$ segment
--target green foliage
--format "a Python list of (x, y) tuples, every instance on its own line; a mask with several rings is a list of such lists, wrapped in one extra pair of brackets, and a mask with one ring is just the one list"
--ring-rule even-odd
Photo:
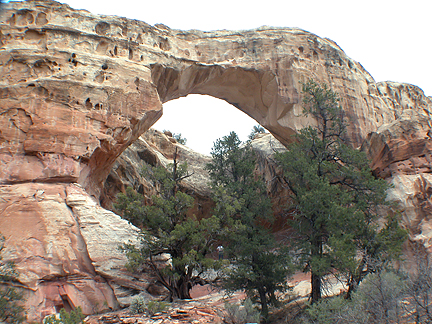
[[(138, 194), (131, 189), (127, 189), (126, 194), (119, 194), (115, 208), (121, 211), (124, 217), (142, 228), (140, 234), (141, 244), (123, 244), (122, 249), (127, 255), (129, 269), (136, 271), (145, 271), (153, 273), (158, 279), (170, 292), (170, 298), (190, 299), (190, 290), (195, 284), (204, 282), (200, 275), (208, 269), (220, 266), (220, 262), (207, 257), (214, 243), (219, 232), (220, 224), (219, 219), (215, 216), (205, 219), (198, 220), (193, 216), (188, 216), (187, 213), (194, 203), (194, 198), (179, 190), (179, 183), (188, 176), (186, 164), (179, 164), (175, 155), (173, 166), (169, 166), (168, 170), (162, 167), (144, 168), (142, 175), (153, 181), (155, 186), (158, 190), (158, 194), (153, 196), (150, 204), (146, 204), (143, 196)], [(167, 262), (166, 256), (170, 257), (171, 262)]]
[(353, 300), (348, 300), (340, 296), (323, 299), (307, 308), (301, 322), (305, 324), (367, 324), (372, 323), (371, 318), (368, 313), (365, 313), (365, 310), (362, 305)]
[(147, 305), (147, 310), (150, 315), (153, 315), (157, 313), (164, 312), (167, 308), (169, 305), (170, 304), (162, 301), (156, 301), (152, 300), (154, 301), (149, 301)]
[(237, 324), (256, 323), (260, 323), (260, 313), (253, 307), (253, 303), (250, 299), (246, 299), (242, 304), (229, 302), (225, 302), (224, 307), (224, 311), (222, 312), (223, 322), (227, 324)]
[(13, 287), (13, 283), (17, 282), (18, 274), (15, 269), (15, 266), (13, 262), (4, 262), (1, 255), (4, 247), (5, 238), (0, 234), (0, 321), (7, 323), (20, 323), (25, 321), (26, 317), (24, 309), (20, 304), (23, 300), (23, 294), (21, 290)]
[(264, 222), (271, 224), (273, 219), (270, 201), (264, 182), (254, 175), (256, 160), (255, 155), (249, 144), (243, 145), (235, 133), (231, 132), (230, 134), (216, 141), (212, 150), (212, 162), (206, 166), (211, 178), (214, 198), (216, 204), (215, 213), (221, 221), (223, 240), (227, 245), (225, 249), (232, 266), (226, 268), (223, 283), (224, 288), (228, 291), (244, 290), (253, 302), (258, 302), (261, 306), (261, 311), (264, 318), (268, 317), (268, 305), (277, 305), (276, 292), (287, 290), (286, 279), (291, 270), (287, 251), (278, 245), (269, 229), (263, 226)]
[(313, 116), (317, 121), (317, 127), (305, 127), (296, 135), (295, 142), (289, 145), (287, 152), (278, 154), (277, 158), (284, 170), (284, 180), (291, 191), (293, 204), (290, 208), (293, 219), (290, 225), (296, 230), (296, 236), (292, 238), (298, 257), (299, 263), (305, 271), (311, 271), (312, 299), (314, 303), (321, 298), (321, 283), (324, 276), (333, 272), (346, 276), (350, 295), (367, 273), (383, 265), (389, 260), (397, 257), (401, 250), (401, 246), (407, 234), (399, 227), (397, 217), (389, 217), (383, 227), (377, 223), (379, 206), (385, 205), (386, 192), (388, 185), (384, 180), (376, 179), (369, 168), (369, 162), (365, 154), (349, 146), (346, 139), (346, 125), (337, 94), (324, 84), (320, 85), (311, 80), (303, 85), (304, 103), (304, 114)]
[(56, 318), (58, 317), (56, 315), (52, 315), (48, 317), (44, 320), (44, 324), (73, 324), (84, 323), (83, 319), (85, 318), (85, 317), (82, 312), (81, 307), (78, 306), (77, 308), (68, 313), (64, 308), (60, 310), (60, 318)]
[(418, 323), (432, 323), (432, 306), (431, 302), (432, 298), (432, 264), (430, 263), (429, 254), (425, 248), (421, 243), (414, 243), (412, 251), (414, 253), (409, 262), (409, 273), (407, 277), (406, 288), (407, 286), (407, 297), (411, 300), (409, 312), (411, 321)]
[(134, 298), (131, 303), (129, 309), (130, 313), (133, 314), (138, 314), (143, 313), (146, 311), (147, 307), (147, 303), (146, 299), (141, 296), (137, 296), (139, 297)]
[(346, 299), (341, 296), (323, 299), (307, 308), (303, 319), (303, 323), (331, 324), (335, 323), (344, 324), (357, 323), (355, 324), (380, 323), (397, 323), (401, 320), (403, 311), (401, 307), (401, 302), (405, 294), (406, 282), (401, 276), (392, 271), (383, 271), (375, 273), (368, 274), (361, 284), (356, 292), (354, 292), (351, 299)]
[(186, 145), (187, 141), (187, 139), (183, 137), (182, 137), (181, 133), (175, 134), (177, 133), (173, 133), (173, 137), (179, 144)]
[(392, 271), (377, 271), (379, 272), (368, 274), (367, 276), (360, 285), (353, 298), (354, 302), (361, 305), (367, 314), (373, 319), (375, 323), (397, 323), (401, 316), (401, 311), (400, 302), (406, 291), (406, 281), (398, 274)]
[(257, 134), (261, 134), (266, 133), (266, 131), (263, 127), (259, 125), (254, 125), (252, 129), (250, 134), (248, 136), (249, 140), (253, 140)]

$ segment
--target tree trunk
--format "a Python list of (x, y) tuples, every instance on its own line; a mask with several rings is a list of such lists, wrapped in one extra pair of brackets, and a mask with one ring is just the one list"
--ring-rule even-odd
[(354, 273), (352, 273), (349, 280), (347, 284), (348, 288), (345, 299), (351, 299), (352, 295), (352, 294), (357, 288), (360, 283), (366, 275), (369, 272), (364, 272), (363, 269), (365, 267), (366, 261), (365, 257), (363, 257), (360, 263), (356, 269)]
[(311, 303), (313, 304), (321, 299), (321, 276), (317, 275), (318, 274), (311, 273)]
[(192, 289), (191, 284), (187, 276), (185, 277), (181, 277), (176, 283), (176, 288), (175, 288), (177, 296), (180, 299), (192, 299), (190, 293), (191, 287)]
[(269, 311), (268, 309), (268, 305), (265, 291), (264, 287), (258, 287), (258, 290), (260, 298), (261, 310), (261, 314), (263, 318), (263, 323), (267, 323)]
[[(321, 289), (322, 275), (318, 275), (316, 272), (315, 266), (311, 264), (311, 303), (313, 304), (321, 299)], [(322, 259), (323, 255), (323, 244), (318, 232), (311, 238), (311, 260), (314, 260), (314, 258)]]

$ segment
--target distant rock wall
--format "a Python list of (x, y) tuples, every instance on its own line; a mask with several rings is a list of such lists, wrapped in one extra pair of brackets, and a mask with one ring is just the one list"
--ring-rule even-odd
[[(284, 144), (290, 142), (290, 136), (305, 125), (314, 125), (316, 121), (303, 117), (299, 82), (310, 78), (327, 83), (341, 95), (341, 103), (349, 120), (349, 132), (352, 145), (366, 149), (372, 157), (374, 172), (396, 185), (390, 196), (399, 201), (405, 224), (411, 230), (412, 238), (429, 247), (432, 235), (429, 217), (430, 193), (430, 126), (431, 100), (416, 86), (391, 82), (376, 83), (358, 62), (351, 59), (332, 41), (298, 29), (264, 27), (248, 31), (216, 31), (210, 32), (173, 30), (163, 25), (151, 26), (143, 22), (124, 18), (96, 15), (55, 2), (34, 0), (7, 4), (0, 19), (0, 215), (1, 232), (7, 237), (8, 258), (13, 259), (22, 273), (22, 282), (27, 288), (30, 319), (36, 320), (57, 305), (81, 305), (88, 313), (103, 305), (116, 308), (123, 293), (121, 271), (109, 272), (125, 261), (115, 248), (128, 237), (134, 237), (136, 230), (113, 214), (102, 209), (96, 202), (108, 192), (104, 183), (118, 157), (160, 118), (164, 102), (193, 93), (209, 95), (226, 100), (256, 120)], [(124, 161), (120, 160), (113, 172), (119, 174)], [(93, 226), (100, 229), (99, 234), (88, 230)], [(88, 218), (90, 210), (95, 216), (95, 221)], [(263, 162), (262, 167), (267, 170), (270, 165)], [(107, 219), (114, 223), (106, 226)]]

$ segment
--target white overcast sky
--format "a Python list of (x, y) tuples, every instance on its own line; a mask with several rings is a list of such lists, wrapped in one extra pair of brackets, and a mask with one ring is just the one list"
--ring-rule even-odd
[[(173, 29), (198, 29), (202, 30), (233, 29), (253, 29), (264, 25), (286, 27), (297, 27), (334, 41), (352, 58), (361, 63), (377, 82), (386, 80), (409, 83), (419, 86), (428, 96), (432, 96), (432, 0), (274, 0), (258, 1), (218, 0), (214, 1), (202, 0), (116, 0), (59, 0), (67, 3), (75, 9), (86, 9), (96, 14), (116, 15), (141, 20), (152, 25), (162, 23)], [(169, 102), (164, 105), (164, 115), (154, 127), (160, 129), (168, 129), (176, 133), (180, 133), (187, 138), (189, 146), (202, 153), (208, 153), (214, 140), (234, 130), (245, 140), (255, 122), (242, 119), (243, 113), (223, 101), (205, 96), (191, 95), (190, 96)]]

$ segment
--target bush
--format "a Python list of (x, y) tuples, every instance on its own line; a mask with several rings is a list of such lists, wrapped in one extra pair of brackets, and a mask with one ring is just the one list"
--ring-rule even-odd
[(370, 323), (370, 318), (363, 308), (361, 304), (347, 300), (340, 296), (337, 297), (327, 298), (310, 306), (306, 311), (302, 319), (301, 323), (306, 324), (350, 324), (348, 323), (357, 324), (365, 324)]
[(229, 324), (235, 324), (256, 323), (260, 323), (260, 313), (257, 309), (253, 307), (252, 301), (250, 299), (246, 299), (243, 304), (231, 303), (225, 302), (224, 311), (222, 315), (224, 323)]
[(78, 306), (75, 310), (72, 310), (69, 314), (64, 308), (60, 310), (60, 317), (56, 314), (50, 316), (44, 319), (43, 323), (46, 324), (73, 324), (84, 323), (83, 320), (85, 317), (82, 312), (81, 307)]
[(149, 314), (149, 315), (153, 315), (157, 313), (162, 312), (168, 307), (168, 303), (160, 301), (149, 301), (147, 305), (147, 310)]
[(325, 299), (310, 306), (306, 311), (301, 323), (314, 324), (346, 324), (351, 323), (356, 324), (379, 323), (396, 323), (400, 320), (402, 311), (400, 306), (400, 302), (404, 296), (405, 284), (399, 275), (390, 271), (384, 271), (367, 275), (359, 287), (357, 291), (353, 293), (351, 300), (345, 299), (341, 296)]
[(168, 307), (168, 303), (160, 301), (146, 301), (144, 297), (138, 296), (132, 302), (130, 306), (130, 312), (133, 314), (138, 314), (147, 312), (150, 316), (151, 316), (157, 313), (162, 312)]
[(14, 288), (13, 285), (18, 281), (18, 274), (15, 269), (15, 263), (8, 261), (3, 261), (2, 257), (2, 253), (5, 247), (4, 243), (6, 238), (0, 234), (0, 309), (0, 322), (13, 323), (20, 323), (26, 320), (25, 310), (21, 304), (23, 300), (23, 293), (21, 289)]
[(390, 271), (384, 271), (382, 272), (373, 273), (368, 275), (358, 289), (353, 298), (354, 301), (362, 304), (366, 312), (374, 319), (375, 323), (381, 323), (398, 322), (401, 316), (401, 311), (400, 302), (406, 291), (406, 284), (398, 274)]
[(139, 296), (134, 299), (133, 300), (130, 306), (130, 308), (129, 310), (131, 314), (138, 314), (143, 313), (145, 312), (147, 307), (147, 303), (145, 299), (143, 297)]

